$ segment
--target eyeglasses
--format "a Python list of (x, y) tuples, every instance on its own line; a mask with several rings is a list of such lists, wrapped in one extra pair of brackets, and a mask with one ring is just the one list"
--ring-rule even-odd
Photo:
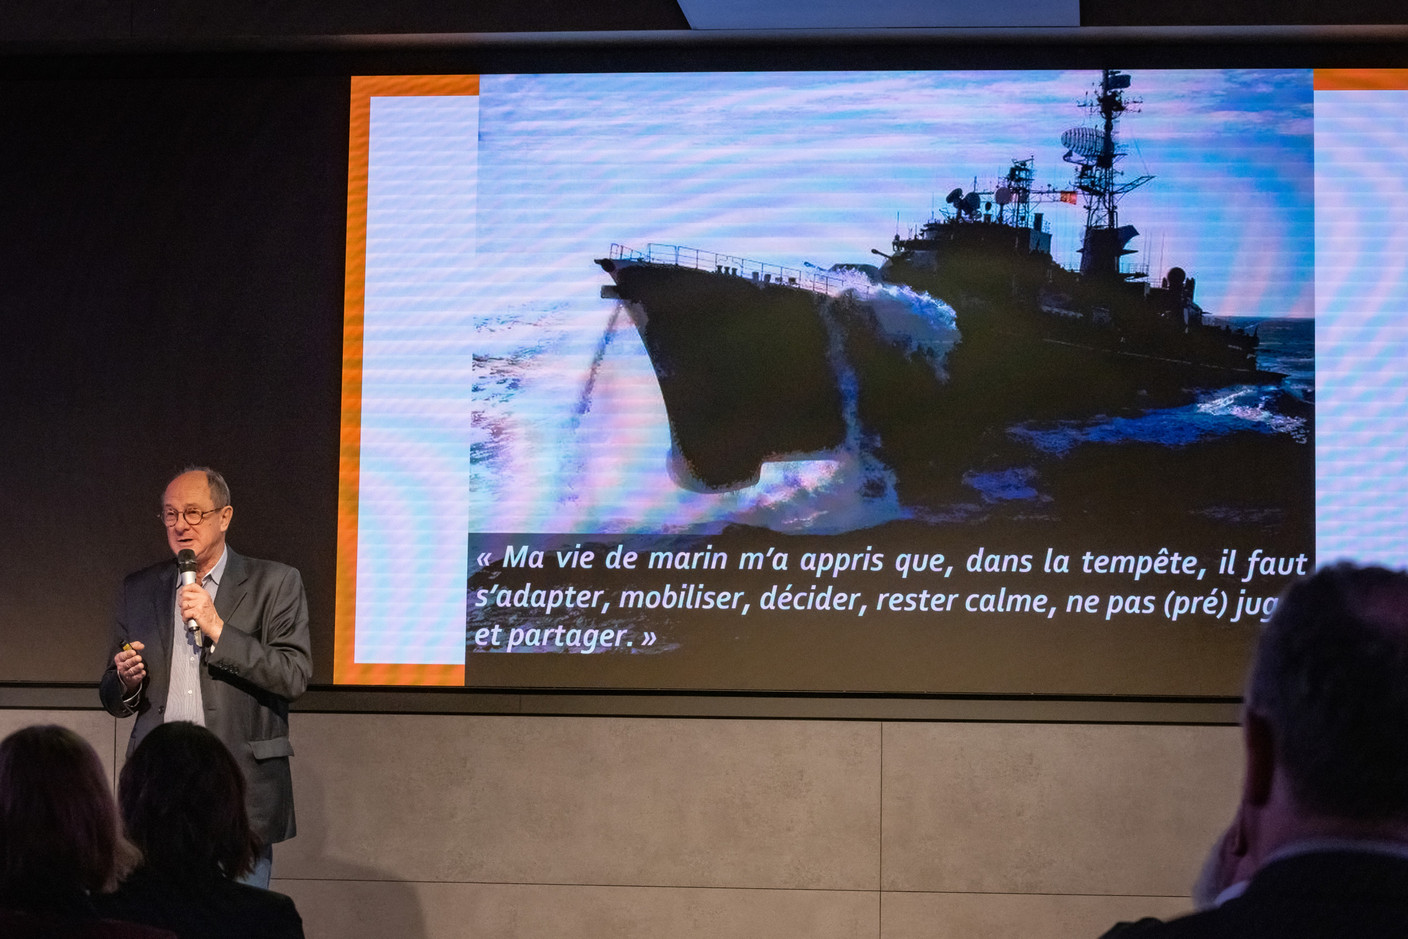
[(172, 508), (168, 508), (159, 513), (159, 517), (167, 527), (174, 527), (178, 518), (183, 518), (188, 525), (193, 527), (201, 524), (206, 517), (222, 510), (218, 508), (204, 511), (194, 507), (190, 507), (181, 512)]

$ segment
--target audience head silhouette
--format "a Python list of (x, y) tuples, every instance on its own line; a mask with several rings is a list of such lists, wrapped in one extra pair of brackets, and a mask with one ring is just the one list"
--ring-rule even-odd
[(1247, 687), (1242, 720), (1244, 779), (1237, 813), (1208, 858), (1195, 891), (1201, 911), (1168, 924), (1151, 918), (1116, 925), (1101, 939), (1219, 939), (1223, 937), (1354, 937), (1358, 939), (1401, 939), (1408, 934), (1408, 572), (1343, 563), (1326, 567), (1287, 588), (1260, 636)]
[(1378, 567), (1359, 567), (1346, 563), (1327, 567), (1288, 588), (1261, 637), (1247, 692), (1247, 722), (1265, 727), (1272, 764), (1281, 766), (1296, 812), (1314, 817), (1340, 819), (1359, 827), (1408, 822), (1408, 575)]
[(116, 812), (108, 780), (94, 749), (73, 731), (56, 725), (23, 727), (0, 742), (0, 908), (63, 912), (72, 907), (76, 899), (110, 886), (114, 878), (119, 837)]
[(188, 722), (171, 722), (155, 727), (136, 748), (120, 773), (118, 801), (128, 837), (143, 853), (146, 865), (172, 874), (205, 874), (216, 868), (227, 877), (240, 877), (252, 868), (259, 844), (250, 826), (245, 807), (245, 782), (237, 762), (223, 743), (208, 729)]

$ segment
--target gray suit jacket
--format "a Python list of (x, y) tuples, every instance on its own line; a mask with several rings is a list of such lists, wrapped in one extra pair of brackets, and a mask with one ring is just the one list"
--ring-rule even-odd
[[(311, 673), (311, 651), (306, 598), (298, 570), (280, 563), (243, 557), (227, 547), (229, 557), (214, 605), (225, 624), (219, 642), (206, 653), (200, 677), (206, 726), (228, 746), (245, 773), (249, 819), (258, 837), (270, 844), (291, 838), (296, 832), (289, 758), (293, 753), (288, 734), (288, 703), (304, 693)], [(124, 581), (100, 690), (103, 707), (118, 717), (137, 715), (127, 750), (129, 755), (150, 729), (163, 722), (168, 690), (177, 568), (173, 558), (131, 574)], [(135, 707), (127, 707), (113, 658), (127, 641), (142, 641), (147, 678)]]

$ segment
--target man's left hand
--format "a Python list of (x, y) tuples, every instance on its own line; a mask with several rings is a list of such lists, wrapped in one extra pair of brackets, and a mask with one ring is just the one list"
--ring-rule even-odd
[(178, 593), (178, 602), (181, 618), (184, 623), (194, 619), (202, 633), (213, 643), (217, 643), (223, 630), (224, 622), (216, 612), (213, 601), (209, 594), (199, 584), (189, 584), (181, 587)]

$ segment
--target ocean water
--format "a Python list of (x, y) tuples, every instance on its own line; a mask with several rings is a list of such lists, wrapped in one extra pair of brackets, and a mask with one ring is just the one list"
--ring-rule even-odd
[(1149, 410), (1136, 417), (1097, 418), (1093, 420), (1018, 424), (1008, 432), (1044, 452), (1061, 454), (1083, 445), (1117, 445), (1123, 442), (1157, 443), (1170, 447), (1190, 446), (1214, 438), (1248, 430), (1269, 434), (1285, 434), (1299, 442), (1308, 442), (1310, 423), (1304, 413), (1314, 403), (1314, 322), (1307, 319), (1279, 319), (1261, 320), (1227, 319), (1231, 325), (1256, 329), (1261, 342), (1258, 352), (1258, 364), (1263, 370), (1283, 373), (1288, 377), (1274, 385), (1247, 384), (1230, 386), (1201, 394), (1196, 402), (1182, 407)]
[[(1314, 398), (1314, 320), (1306, 318), (1226, 318), (1220, 321), (1245, 329), (1255, 329), (1260, 339), (1257, 362), (1261, 369), (1286, 375), (1279, 383), (1233, 385), (1201, 393), (1194, 402), (1180, 407), (1151, 409), (1137, 415), (1104, 416), (1082, 421), (1023, 422), (1008, 428), (1008, 437), (1030, 449), (1032, 456), (1058, 459), (1102, 450), (1116, 456), (1121, 445), (1152, 444), (1179, 451), (1245, 432), (1284, 437), (1310, 449), (1312, 445)], [(1017, 466), (968, 474), (964, 481), (986, 502), (1043, 501), (1041, 487), (1029, 483), (1037, 475), (1029, 466)]]
[[(620, 303), (603, 303), (600, 316), (566, 304), (499, 315), (483, 325), (473, 367), (470, 494), (472, 531), (488, 532), (629, 534), (634, 533), (711, 533), (735, 524), (786, 532), (840, 532), (866, 528), (908, 514), (894, 496), (887, 469), (867, 454), (853, 433), (844, 446), (807, 459), (763, 463), (757, 484), (731, 491), (711, 493), (683, 489), (670, 475), (671, 441), (667, 415), (653, 368), (637, 331)], [(922, 345), (943, 345), (943, 311), (926, 299), (914, 309)], [(904, 303), (887, 305), (889, 328), (898, 329)]]

